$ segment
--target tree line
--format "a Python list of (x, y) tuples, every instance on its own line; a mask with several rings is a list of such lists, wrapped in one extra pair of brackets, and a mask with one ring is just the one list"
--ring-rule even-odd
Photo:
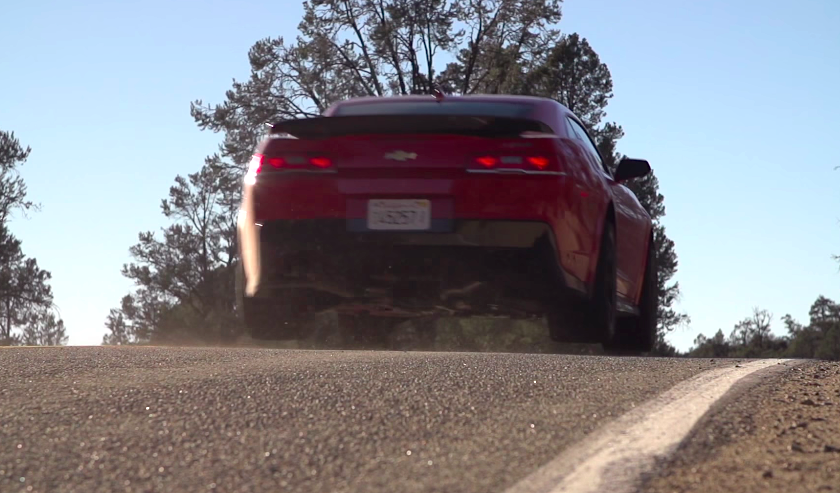
[(32, 149), (24, 147), (11, 131), (0, 130), (0, 346), (19, 345), (62, 345), (67, 343), (66, 329), (53, 301), (53, 295), (50, 283), (51, 273), (39, 267), (36, 259), (25, 255), (22, 242), (10, 231), (11, 221), (16, 213), (26, 218), (27, 212), (39, 210), (39, 205), (28, 198), (27, 186), (20, 172)]
[(697, 337), (687, 355), (693, 357), (775, 358), (779, 357), (800, 358), (811, 358), (831, 360), (840, 360), (840, 304), (823, 296), (819, 296), (810, 307), (808, 325), (803, 325), (788, 314), (781, 318), (787, 333), (778, 337), (771, 332), (773, 319), (772, 313), (765, 309), (754, 308), (752, 314), (735, 324), (727, 337), (721, 328), (711, 338), (702, 334)]
[[(191, 103), (191, 114), (200, 129), (223, 134), (223, 142), (196, 173), (178, 177), (159, 207), (169, 224), (158, 232), (142, 232), (130, 250), (131, 261), (122, 267), (122, 274), (137, 286), (107, 315), (104, 344), (155, 343), (182, 337), (213, 342), (235, 337), (239, 324), (235, 315), (234, 280), (237, 257), (235, 225), (245, 167), (255, 146), (263, 136), (266, 121), (317, 116), (333, 103), (350, 97), (429, 94), (437, 84), (450, 94), (519, 94), (554, 98), (578, 115), (591, 131), (608, 165), (614, 168), (621, 157), (616, 148), (624, 133), (620, 125), (606, 119), (606, 108), (614, 93), (610, 71), (584, 36), (560, 32), (561, 4), (560, 0), (432, 0), (421, 2), (402, 0), (306, 0), (297, 35), (292, 41), (282, 37), (260, 39), (249, 49), (250, 75), (246, 81), (234, 81), (221, 104), (205, 104), (201, 99)], [(661, 222), (666, 210), (655, 173), (629, 184), (652, 217), (659, 273), (659, 353), (674, 353), (663, 335), (688, 321), (688, 316), (674, 309), (681, 290), (672, 279), (679, 267), (675, 247)]]

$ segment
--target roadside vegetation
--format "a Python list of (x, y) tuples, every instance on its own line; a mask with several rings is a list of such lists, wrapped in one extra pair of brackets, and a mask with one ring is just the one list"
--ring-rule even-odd
[(19, 345), (61, 345), (67, 343), (66, 329), (53, 302), (53, 295), (49, 282), (51, 278), (50, 272), (39, 267), (36, 259), (25, 255), (22, 243), (11, 231), (11, 223), (16, 214), (25, 218), (28, 212), (38, 210), (38, 204), (28, 199), (26, 183), (19, 172), (32, 150), (28, 147), (23, 147), (13, 132), (0, 130), (0, 346)]
[(693, 357), (711, 357), (772, 358), (779, 357), (802, 358), (812, 358), (830, 360), (840, 360), (840, 305), (824, 296), (819, 296), (810, 308), (808, 324), (803, 324), (786, 315), (781, 319), (787, 332), (781, 337), (771, 333), (773, 315), (765, 309), (754, 308), (752, 315), (737, 323), (727, 337), (721, 328), (711, 337), (700, 334), (694, 341), (694, 345), (687, 355)]

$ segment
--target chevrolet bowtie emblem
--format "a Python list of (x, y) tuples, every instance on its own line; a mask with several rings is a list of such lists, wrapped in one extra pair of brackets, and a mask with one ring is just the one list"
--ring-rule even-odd
[(385, 159), (400, 161), (405, 161), (410, 159), (413, 160), (417, 158), (417, 154), (413, 152), (408, 152), (400, 150), (385, 154)]

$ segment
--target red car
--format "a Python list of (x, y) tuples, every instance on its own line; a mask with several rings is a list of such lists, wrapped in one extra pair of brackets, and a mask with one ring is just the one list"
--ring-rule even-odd
[(238, 228), (243, 262), (238, 283), (238, 308), (254, 339), (288, 339), (302, 336), (299, 322), (308, 313), (331, 309), (339, 312), (339, 331), (346, 343), (382, 332), (408, 318), (430, 320), (439, 315), (464, 316), (545, 317), (553, 340), (600, 343), (608, 350), (648, 352), (655, 343), (657, 284), (651, 219), (634, 194), (623, 183), (651, 172), (647, 160), (623, 159), (613, 174), (605, 165), (585, 127), (571, 111), (554, 100), (521, 96), (437, 96), (416, 96), (350, 99), (333, 105), (320, 117), (279, 122), (257, 147), (246, 174)]

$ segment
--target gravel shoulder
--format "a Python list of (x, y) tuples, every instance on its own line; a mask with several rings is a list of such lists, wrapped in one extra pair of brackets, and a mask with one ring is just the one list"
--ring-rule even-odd
[(745, 493), (760, 492), (764, 493), (801, 491), (825, 492), (840, 491), (840, 364), (808, 362), (764, 380), (723, 404), (697, 427), (672, 458), (662, 463), (657, 473), (648, 478), (642, 491), (646, 493), (733, 492)]

